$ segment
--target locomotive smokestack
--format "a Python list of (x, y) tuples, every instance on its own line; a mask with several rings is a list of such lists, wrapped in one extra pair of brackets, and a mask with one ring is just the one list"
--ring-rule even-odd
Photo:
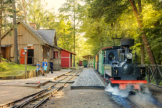
[(120, 42), (121, 46), (124, 46), (125, 48), (125, 54), (129, 53), (129, 47), (134, 45), (134, 39), (128, 38), (123, 38)]
[(123, 38), (120, 42), (121, 46), (128, 47), (135, 45), (134, 44), (134, 39), (128, 38)]

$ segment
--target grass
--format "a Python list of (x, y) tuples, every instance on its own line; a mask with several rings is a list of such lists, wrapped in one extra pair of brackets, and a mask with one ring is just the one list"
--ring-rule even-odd
[[(2, 62), (0, 64), (0, 77), (15, 76), (23, 76), (23, 75), (25, 72), (25, 65), (21, 64), (20, 65), (12, 62), (7, 62), (6, 60), (2, 59)], [(34, 70), (37, 68), (34, 66), (27, 65), (27, 71)]]

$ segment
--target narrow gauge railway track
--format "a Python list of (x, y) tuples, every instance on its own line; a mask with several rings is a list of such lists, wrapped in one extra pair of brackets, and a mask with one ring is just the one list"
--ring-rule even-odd
[(142, 97), (141, 96), (139, 100), (139, 97), (137, 100), (135, 96), (130, 96), (128, 97), (127, 97), (131, 102), (138, 106), (138, 108), (161, 108), (155, 104), (156, 103), (151, 102), (146, 99), (145, 99)]
[(142, 108), (140, 107), (135, 103), (132, 101), (130, 101), (127, 97), (115, 96), (117, 95), (112, 95), (113, 100), (120, 105), (121, 105), (125, 108)]
[(121, 105), (125, 108), (161, 108), (161, 106), (157, 106), (155, 103), (151, 102), (146, 99), (141, 98), (143, 97), (138, 97), (138, 100), (136, 97), (131, 95), (127, 97), (123, 97), (110, 94), (108, 94), (112, 96), (113, 100), (117, 103)]
[(28, 96), (24, 98), (11, 103), (5, 104), (7, 105), (0, 106), (0, 108), (8, 107), (17, 108), (36, 108), (38, 107), (47, 100), (51, 97), (58, 91), (62, 89), (69, 81), (73, 79), (81, 73), (82, 69), (77, 69), (79, 70), (75, 70), (70, 72), (66, 74), (64, 74), (58, 77), (54, 78), (54, 82), (50, 82), (48, 83), (44, 86), (41, 87), (44, 88), (43, 90), (39, 92), (32, 95)]

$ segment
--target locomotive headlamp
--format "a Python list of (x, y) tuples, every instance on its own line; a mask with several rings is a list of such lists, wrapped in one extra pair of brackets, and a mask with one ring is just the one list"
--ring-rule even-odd
[(132, 53), (127, 53), (127, 56), (126, 54), (127, 59), (132, 59)]

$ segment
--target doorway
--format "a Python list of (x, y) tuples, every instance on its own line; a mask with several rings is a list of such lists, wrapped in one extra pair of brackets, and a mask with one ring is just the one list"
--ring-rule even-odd
[(6, 59), (10, 61), (10, 47), (1, 47), (1, 58), (2, 56), (5, 60)]
[(27, 64), (34, 64), (34, 49), (28, 49), (27, 62)]

